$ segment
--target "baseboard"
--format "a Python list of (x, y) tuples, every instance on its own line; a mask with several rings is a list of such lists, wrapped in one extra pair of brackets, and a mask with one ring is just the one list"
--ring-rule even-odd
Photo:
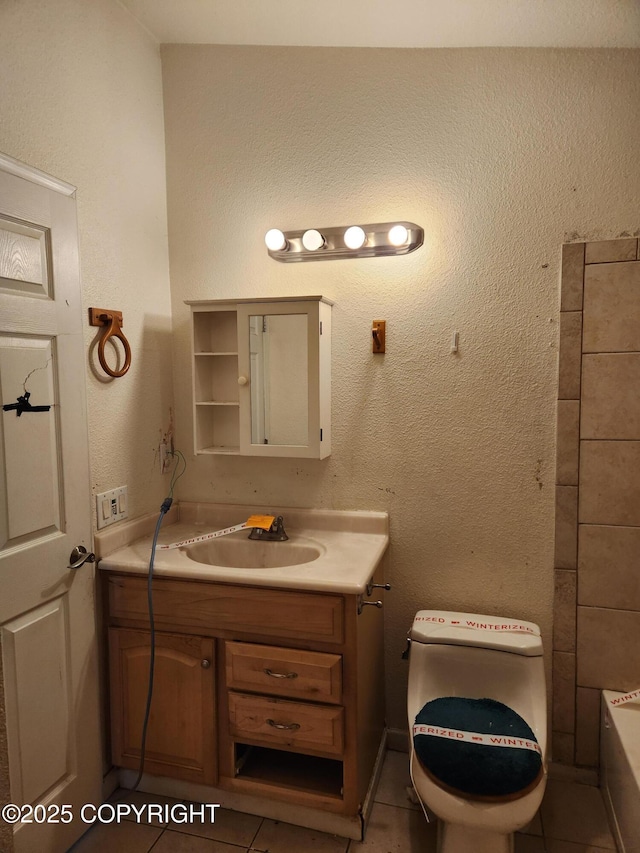
[(387, 741), (386, 746), (388, 750), (391, 750), (403, 752), (409, 752), (409, 734), (407, 730), (401, 729), (387, 729)]
[(599, 776), (598, 771), (594, 768), (579, 767), (566, 765), (551, 761), (548, 766), (548, 774), (549, 778), (589, 785), (597, 787), (599, 784)]
[(388, 746), (388, 738), (387, 731), (384, 729), (369, 785), (362, 807), (362, 840), (363, 840), (374, 803), (377, 789), (382, 771), (384, 760)]
[(119, 773), (118, 768), (112, 767), (103, 778), (102, 785), (102, 790), (103, 802), (107, 802), (113, 793), (119, 786)]

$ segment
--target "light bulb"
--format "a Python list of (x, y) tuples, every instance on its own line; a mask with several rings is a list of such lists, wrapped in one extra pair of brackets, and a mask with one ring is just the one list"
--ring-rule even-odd
[(346, 246), (351, 249), (358, 249), (362, 247), (366, 240), (366, 235), (364, 230), (358, 226), (352, 226), (347, 229), (344, 234), (344, 241)]
[(283, 232), (278, 229), (270, 229), (265, 236), (265, 243), (268, 249), (272, 251), (281, 251), (287, 247), (287, 242), (283, 233)]
[(405, 226), (398, 224), (391, 228), (388, 233), (388, 238), (390, 243), (395, 246), (400, 246), (407, 242), (409, 233)]
[(309, 230), (305, 231), (302, 237), (302, 244), (307, 251), (315, 251), (321, 248), (325, 245), (325, 239), (321, 233), (313, 228)]

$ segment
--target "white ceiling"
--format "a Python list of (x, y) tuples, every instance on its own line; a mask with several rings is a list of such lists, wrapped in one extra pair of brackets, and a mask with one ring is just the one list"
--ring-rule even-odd
[(271, 45), (391, 47), (462, 47), (485, 46), (523, 47), (640, 47), (640, 0), (120, 0), (160, 43), (205, 43)]

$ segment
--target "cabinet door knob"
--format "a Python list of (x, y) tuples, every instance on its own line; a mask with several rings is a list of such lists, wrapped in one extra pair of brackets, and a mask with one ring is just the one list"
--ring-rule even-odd
[(201, 667), (204, 669), (209, 669), (211, 665), (211, 661), (207, 659), (203, 659), (201, 662)]
[(238, 385), (243, 386), (247, 385), (249, 382), (249, 378), (243, 375), (239, 375), (237, 380), (238, 384)]

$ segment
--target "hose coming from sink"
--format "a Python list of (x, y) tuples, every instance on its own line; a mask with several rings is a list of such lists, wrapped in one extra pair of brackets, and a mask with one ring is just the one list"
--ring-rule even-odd
[[(177, 458), (170, 485), (169, 495), (162, 503), (153, 538), (148, 572), (147, 587), (148, 610), (150, 629), (150, 655), (147, 698), (142, 730), (139, 773), (131, 790), (136, 790), (143, 776), (145, 758), (146, 740), (153, 690), (155, 655), (155, 630), (152, 591), (153, 570), (158, 537), (164, 517), (171, 507), (173, 500), (173, 493), (176, 482), (186, 470), (186, 461), (184, 455), (179, 451), (174, 451), (173, 455)], [(180, 459), (183, 464), (181, 472), (177, 474)]]

